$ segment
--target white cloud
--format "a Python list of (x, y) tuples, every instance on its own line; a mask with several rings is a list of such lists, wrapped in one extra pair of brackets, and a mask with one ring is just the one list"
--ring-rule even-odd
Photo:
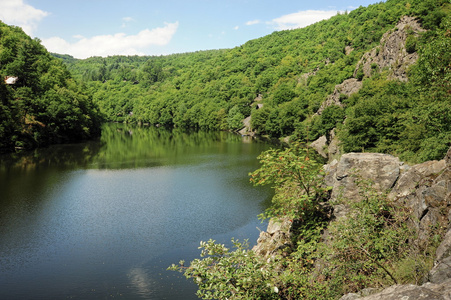
[(128, 23), (133, 22), (131, 21), (136, 21), (131, 17), (124, 17), (122, 18), (123, 22), (121, 26), (123, 28), (127, 27)]
[(255, 25), (261, 23), (261, 21), (259, 20), (254, 20), (246, 22), (246, 25), (250, 26), (251, 25)]
[(121, 19), (125, 22), (130, 22), (135, 20), (131, 17), (125, 17)]
[(88, 38), (77, 36), (79, 40), (73, 43), (71, 43), (59, 37), (54, 37), (42, 40), (42, 44), (51, 52), (63, 54), (69, 54), (77, 58), (87, 58), (93, 56), (102, 56), (104, 57), (112, 55), (144, 55), (147, 48), (153, 46), (164, 46), (168, 44), (177, 30), (179, 22), (173, 23), (165, 23), (165, 26), (157, 28), (151, 30), (147, 29), (143, 30), (136, 35), (127, 35), (123, 33), (119, 33), (112, 35), (101, 35)]
[(32, 35), (38, 24), (40, 20), (49, 15), (49, 13), (35, 8), (27, 4), (23, 3), (23, 0), (0, 0), (0, 20), (9, 25), (20, 26), (28, 35)]
[(232, 29), (237, 30), (239, 30), (240, 27), (238, 26), (236, 26)]
[(277, 30), (282, 30), (300, 28), (305, 27), (312, 24), (322, 20), (327, 19), (337, 14), (338, 11), (334, 10), (330, 10), (326, 11), (322, 10), (308, 10), (304, 11), (301, 11), (294, 13), (282, 16), (271, 21), (269, 24), (275, 25)]

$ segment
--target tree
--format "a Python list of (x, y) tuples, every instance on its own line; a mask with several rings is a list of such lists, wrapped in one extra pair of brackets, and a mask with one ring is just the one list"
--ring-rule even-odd
[(244, 117), (239, 108), (236, 104), (233, 108), (229, 111), (227, 120), (229, 128), (233, 130), (237, 130), (242, 128), (243, 126), (242, 119), (243, 121)]
[(273, 199), (273, 203), (266, 213), (265, 217), (280, 216), (288, 216), (292, 219), (303, 218), (305, 213), (314, 211), (318, 209), (318, 203), (323, 199), (326, 191), (322, 183), (324, 174), (320, 164), (310, 157), (308, 149), (302, 148), (300, 144), (294, 144), (293, 146), (285, 149), (271, 149), (264, 152), (258, 157), (262, 166), (250, 174), (252, 183), (256, 185), (272, 185), (276, 190), (276, 195)]

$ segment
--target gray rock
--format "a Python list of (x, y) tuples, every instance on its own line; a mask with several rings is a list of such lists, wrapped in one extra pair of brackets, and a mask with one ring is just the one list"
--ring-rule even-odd
[(335, 86), (334, 92), (326, 98), (326, 99), (318, 110), (316, 114), (321, 115), (324, 109), (332, 105), (336, 105), (342, 107), (344, 107), (340, 100), (340, 95), (345, 95), (348, 97), (357, 92), (363, 87), (363, 83), (355, 78), (351, 78), (344, 81), (340, 84)]
[(420, 23), (414, 17), (404, 16), (397, 25), (395, 29), (384, 34), (379, 44), (381, 45), (364, 54), (362, 58), (357, 65), (353, 76), (356, 77), (359, 70), (361, 69), (366, 77), (371, 77), (375, 66), (378, 71), (389, 68), (390, 72), (389, 78), (407, 82), (407, 71), (408, 67), (416, 62), (418, 58), (418, 53), (407, 53), (405, 45), (408, 35), (408, 31), (412, 31), (414, 35), (418, 36), (418, 34), (424, 31), (421, 27)]
[(255, 253), (268, 260), (274, 259), (275, 255), (280, 254), (289, 253), (293, 245), (291, 239), (291, 232), (292, 222), (288, 219), (280, 219), (272, 218), (269, 223), (266, 232), (264, 231), (261, 232), (256, 244), (252, 249)]
[(328, 174), (333, 177), (328, 179), (329, 183), (333, 183), (332, 198), (333, 200), (341, 198), (346, 199), (359, 199), (359, 191), (355, 182), (356, 178), (352, 175), (357, 174), (360, 178), (372, 180), (374, 183), (374, 187), (381, 192), (393, 187), (399, 176), (401, 163), (399, 158), (390, 155), (377, 153), (349, 153), (342, 156), (335, 170), (331, 169), (332, 174)]
[(361, 296), (359, 294), (353, 293), (349, 293), (344, 295), (339, 299), (342, 300), (350, 300), (361, 299)]
[(439, 284), (451, 279), (451, 256), (446, 257), (446, 258), (439, 261), (430, 272), (428, 278), (431, 283)]
[(449, 229), (443, 240), (439, 246), (436, 251), (436, 257), (439, 261), (447, 257), (451, 256), (451, 229)]
[(438, 300), (442, 300), (447, 299), (439, 292), (435, 291), (432, 289), (421, 286), (409, 285), (397, 285), (386, 288), (382, 292), (368, 296), (359, 298), (357, 299), (364, 300), (417, 300), (421, 299)]
[(327, 158), (328, 157), (324, 149), (326, 148), (327, 144), (327, 140), (326, 136), (322, 136), (310, 144), (310, 148), (311, 147), (316, 150), (319, 154), (325, 158)]

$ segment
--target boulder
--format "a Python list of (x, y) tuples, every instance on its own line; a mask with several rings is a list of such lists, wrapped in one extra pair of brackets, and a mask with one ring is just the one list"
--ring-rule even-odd
[(359, 294), (347, 294), (343, 296), (340, 300), (349, 300), (353, 299), (366, 300), (415, 300), (423, 299), (436, 300), (451, 300), (451, 279), (441, 284), (433, 284), (429, 283), (421, 286), (411, 285), (396, 285), (386, 288), (382, 292), (371, 295), (361, 298)]
[(256, 245), (253, 247), (252, 251), (269, 261), (274, 258), (277, 254), (284, 254), (284, 252), (288, 253), (292, 248), (293, 246), (291, 238), (291, 233), (292, 221), (287, 218), (283, 219), (271, 218), (268, 225), (267, 230), (261, 232)]
[(338, 163), (329, 165), (326, 169), (328, 173), (326, 177), (326, 183), (333, 187), (331, 196), (332, 200), (343, 199), (359, 199), (359, 191), (356, 184), (356, 179), (358, 178), (370, 180), (374, 182), (374, 187), (381, 192), (385, 191), (393, 187), (399, 176), (400, 172), (400, 168), (402, 164), (398, 158), (391, 155), (376, 153), (349, 153), (343, 155)]
[(311, 147), (317, 151), (322, 157), (326, 158), (328, 157), (325, 151), (325, 149), (327, 146), (327, 139), (325, 135), (322, 136), (310, 144), (310, 148)]

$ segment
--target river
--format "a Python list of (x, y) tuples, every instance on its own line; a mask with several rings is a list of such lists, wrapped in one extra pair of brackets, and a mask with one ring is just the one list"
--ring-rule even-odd
[(247, 238), (254, 245), (260, 230), (267, 228), (257, 217), (265, 208), (272, 196), (271, 190), (253, 187), (249, 182), (248, 173), (258, 168), (257, 155), (270, 147), (268, 144), (225, 132), (188, 132), (151, 127), (133, 127), (120, 124), (105, 124), (100, 140), (77, 144), (59, 145), (24, 153), (0, 156), (0, 299), (196, 299), (197, 286), (177, 272), (165, 270), (169, 265), (183, 259), (187, 261), (199, 257), (198, 243), (212, 238), (223, 243), (229, 243), (232, 237), (242, 240)]

